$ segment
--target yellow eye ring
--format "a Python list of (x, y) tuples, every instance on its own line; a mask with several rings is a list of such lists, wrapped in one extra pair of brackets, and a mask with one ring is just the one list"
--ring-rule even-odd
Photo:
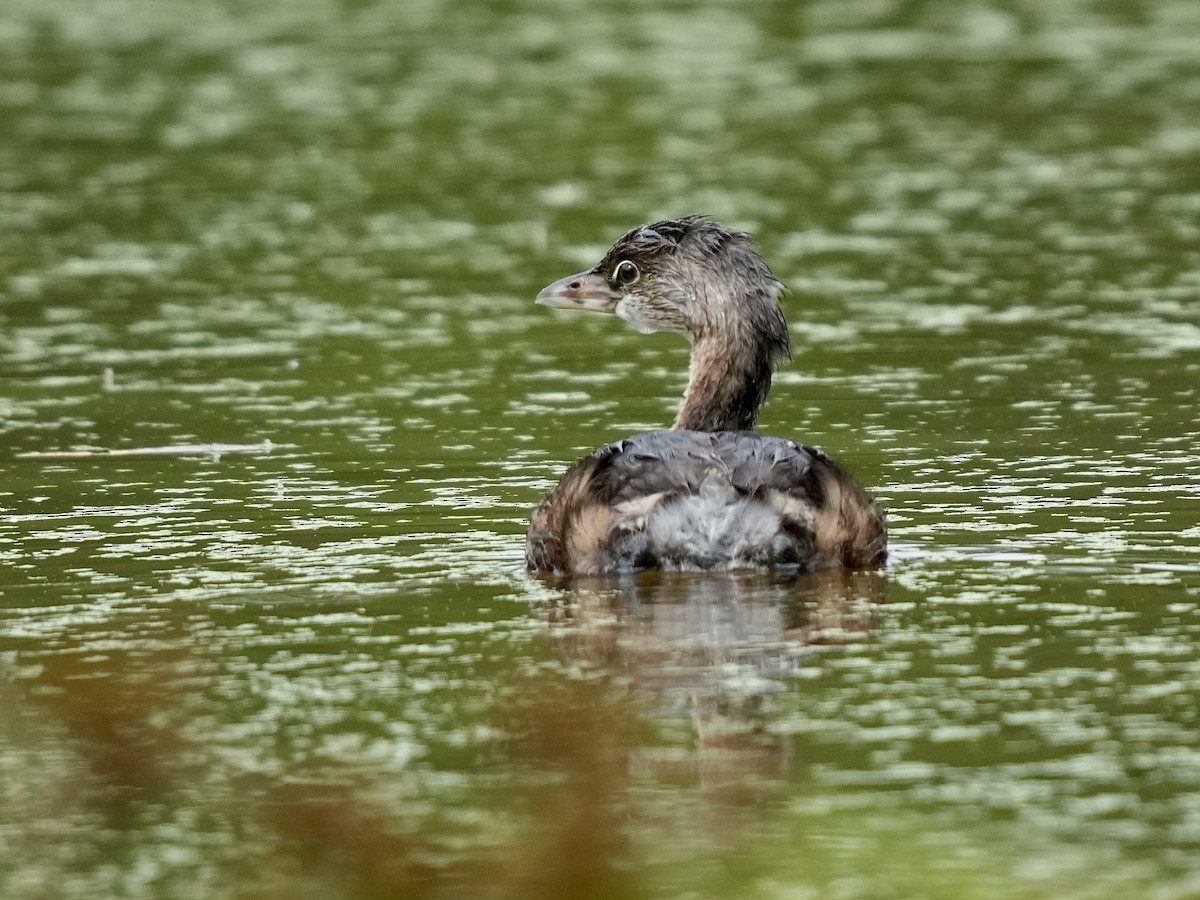
[(629, 260), (622, 260), (615, 267), (612, 274), (612, 281), (621, 285), (630, 285), (635, 283), (640, 279), (641, 275), (640, 271), (636, 265)]

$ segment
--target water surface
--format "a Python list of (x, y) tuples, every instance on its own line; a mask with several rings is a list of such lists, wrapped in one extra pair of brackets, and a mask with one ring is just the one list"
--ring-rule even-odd
[[(0, 19), (0, 527), (0, 883), (6, 896), (1035, 896), (1200, 896), (1200, 125), (1200, 11), (1191, 3), (742, 3), (738, 8), (569, 4), (94, 2), (8, 0)], [(881, 576), (643, 576), (618, 582), (544, 585), (520, 571), (526, 515), (569, 462), (601, 443), (672, 420), (688, 353), (679, 339), (533, 306), (540, 286), (593, 261), (632, 224), (696, 211), (747, 229), (786, 284), (795, 359), (779, 374), (760, 427), (825, 446), (877, 492), (890, 514), (894, 561)], [(147, 453), (153, 447), (217, 444), (225, 452)]]

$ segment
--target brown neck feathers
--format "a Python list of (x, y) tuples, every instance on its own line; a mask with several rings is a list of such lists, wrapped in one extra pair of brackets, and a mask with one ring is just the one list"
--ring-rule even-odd
[(712, 337), (700, 337), (693, 343), (687, 389), (673, 428), (710, 432), (721, 431), (752, 430), (759, 410), (770, 388), (772, 375), (772, 361), (768, 351), (753, 345), (724, 342)]

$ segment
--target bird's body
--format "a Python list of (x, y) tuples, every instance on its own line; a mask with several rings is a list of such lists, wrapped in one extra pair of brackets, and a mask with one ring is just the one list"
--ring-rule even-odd
[(624, 235), (595, 268), (550, 285), (537, 298), (546, 305), (612, 312), (642, 331), (677, 331), (692, 340), (688, 390), (672, 430), (642, 433), (604, 447), (576, 462), (534, 512), (528, 533), (526, 563), (531, 571), (588, 574), (655, 568), (681, 569), (879, 567), (887, 557), (883, 511), (855, 480), (820, 450), (751, 431), (777, 361), (788, 355), (787, 328), (777, 301), (782, 287), (742, 234), (696, 216), (641, 227)]
[(580, 460), (534, 512), (528, 536), (527, 563), (536, 571), (595, 573), (651, 568), (698, 569), (796, 566), (807, 570), (830, 567), (869, 568), (882, 564), (885, 544), (877, 509), (848, 475), (821, 451), (780, 438), (742, 431), (708, 432), (674, 430), (643, 433), (611, 444)]

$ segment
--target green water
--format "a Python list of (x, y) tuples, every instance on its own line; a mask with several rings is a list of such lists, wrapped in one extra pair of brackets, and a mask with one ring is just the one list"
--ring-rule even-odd
[[(160, 0), (4, 0), (0, 27), (0, 895), (16, 897), (1111, 897), (1200, 897), (1200, 9), (1192, 0), (1010, 3), (862, 0), (734, 5)], [(687, 365), (683, 341), (533, 306), (538, 288), (591, 262), (632, 224), (696, 211), (747, 229), (785, 283), (795, 353), (764, 408), (761, 429), (823, 445), (875, 490), (889, 510), (894, 561), (879, 577), (655, 576), (562, 589), (521, 572), (526, 515), (569, 462), (598, 444), (671, 421)], [(148, 447), (243, 444), (229, 453), (146, 455)]]

